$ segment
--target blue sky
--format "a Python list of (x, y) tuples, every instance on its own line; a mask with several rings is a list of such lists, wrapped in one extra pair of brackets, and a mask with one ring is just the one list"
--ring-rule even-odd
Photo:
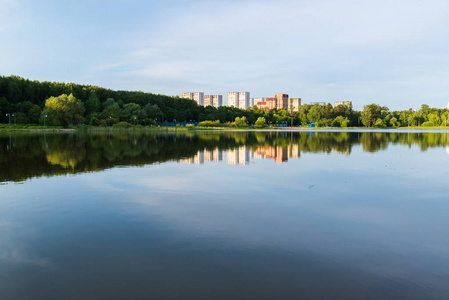
[(372, 102), (394, 109), (419, 108), (423, 102), (433, 107), (444, 107), (449, 101), (449, 1), (443, 0), (417, 1), (413, 0), (367, 1), (338, 0), (296, 1), (287, 0), (207, 1), (161, 1), (119, 0), (65, 1), (0, 0), (0, 75), (18, 75), (30, 79), (71, 82), (103, 86), (112, 89), (136, 90), (177, 96), (186, 91), (202, 91), (209, 94), (225, 94), (229, 91), (249, 91), (252, 97), (272, 96), (279, 92), (287, 93), (292, 97), (301, 97), (303, 102), (351, 100), (357, 110)]

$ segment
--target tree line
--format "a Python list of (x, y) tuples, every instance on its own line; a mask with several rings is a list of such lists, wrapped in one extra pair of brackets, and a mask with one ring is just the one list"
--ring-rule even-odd
[(188, 122), (217, 121), (222, 124), (229, 123), (245, 123), (249, 125), (259, 125), (264, 120), (266, 125), (305, 126), (312, 122), (318, 127), (376, 127), (380, 128), (391, 127), (422, 126), (447, 126), (449, 111), (445, 109), (431, 108), (424, 103), (419, 110), (390, 111), (388, 107), (375, 104), (366, 105), (362, 111), (357, 111), (347, 105), (341, 105), (334, 107), (330, 104), (324, 105), (301, 105), (298, 111), (260, 109), (255, 106), (244, 110), (233, 107), (223, 106), (217, 108), (210, 106), (204, 107), (199, 105), (193, 100), (136, 91), (116, 91), (95, 86), (66, 83), (33, 81), (16, 76), (0, 76), (0, 123), (12, 122), (21, 124), (28, 123), (38, 123), (42, 124), (68, 126), (72, 124), (88, 124), (96, 126), (111, 126), (120, 122), (137, 125), (159, 124), (166, 121), (171, 122)]

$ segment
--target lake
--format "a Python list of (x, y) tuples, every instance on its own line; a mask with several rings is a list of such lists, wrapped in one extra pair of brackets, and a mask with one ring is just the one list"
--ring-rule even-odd
[(179, 132), (155, 133), (135, 131), (52, 134), (0, 133), (0, 299), (253, 299), (449, 299), (449, 133), (445, 131), (318, 131), (273, 131)]

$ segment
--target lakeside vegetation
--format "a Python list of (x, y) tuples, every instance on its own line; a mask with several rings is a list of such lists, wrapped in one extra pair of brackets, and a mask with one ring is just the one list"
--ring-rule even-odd
[[(366, 105), (362, 111), (357, 111), (345, 104), (334, 107), (330, 104), (324, 105), (314, 105), (302, 104), (298, 111), (259, 109), (255, 106), (246, 110), (225, 106), (217, 108), (211, 106), (205, 107), (197, 105), (193, 100), (141, 92), (142, 91), (115, 91), (95, 86), (67, 83), (33, 81), (16, 76), (0, 76), (0, 123), (17, 126), (25, 126), (36, 129), (31, 124), (62, 127), (70, 127), (82, 124), (103, 127), (122, 127), (159, 125), (165, 122), (199, 122), (199, 128), (245, 128), (249, 127), (262, 128), (269, 126), (300, 126), (307, 127), (309, 122), (314, 122), (316, 127), (339, 127), (398, 128), (402, 127), (421, 128), (444, 128), (448, 126), (449, 113), (447, 109), (431, 108), (424, 103), (419, 110), (390, 111), (389, 107), (373, 104)], [(0, 129), (5, 128), (4, 124)]]

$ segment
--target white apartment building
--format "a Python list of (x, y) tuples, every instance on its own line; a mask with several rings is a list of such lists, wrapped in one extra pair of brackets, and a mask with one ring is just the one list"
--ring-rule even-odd
[(256, 97), (254, 98), (250, 98), (249, 105), (249, 107), (254, 107), (252, 106), (257, 105), (258, 102), (265, 102), (266, 98), (267, 97)]
[(327, 104), (324, 102), (310, 102), (309, 105), (320, 105), (324, 106)]
[(231, 106), (238, 107), (238, 92), (231, 92), (227, 93), (227, 106)]
[(338, 106), (339, 105), (345, 105), (349, 107), (352, 107), (352, 101), (337, 101), (335, 102), (334, 103), (334, 107)]
[(185, 92), (187, 93), (182, 93), (182, 98), (191, 99), (197, 102), (198, 105), (204, 105), (204, 92)]
[(221, 95), (213, 95), (212, 98), (212, 106), (216, 107), (217, 108), (223, 105), (222, 102), (222, 100), (223, 96)]
[(289, 112), (290, 110), (294, 111), (298, 111), (300, 106), (301, 106), (301, 98), (289, 98), (288, 101), (288, 108)]
[(227, 106), (233, 106), (242, 109), (246, 109), (249, 107), (250, 103), (250, 93), (248, 92), (231, 92), (227, 93)]
[(208, 95), (205, 95), (204, 98), (204, 107), (211, 106), (212, 104), (212, 96)]
[(246, 110), (249, 106), (249, 98), (250, 93), (248, 92), (239, 92), (239, 106), (237, 106), (241, 109), (245, 109)]
[(205, 107), (209, 106), (213, 106), (217, 108), (222, 105), (222, 95), (204, 95), (204, 93), (201, 94), (203, 94), (202, 98), (203, 98), (202, 104), (195, 99), (201, 99), (201, 95), (198, 95), (201, 93), (183, 93), (182, 96), (184, 98), (188, 98), (197, 101), (198, 105), (202, 105)]

